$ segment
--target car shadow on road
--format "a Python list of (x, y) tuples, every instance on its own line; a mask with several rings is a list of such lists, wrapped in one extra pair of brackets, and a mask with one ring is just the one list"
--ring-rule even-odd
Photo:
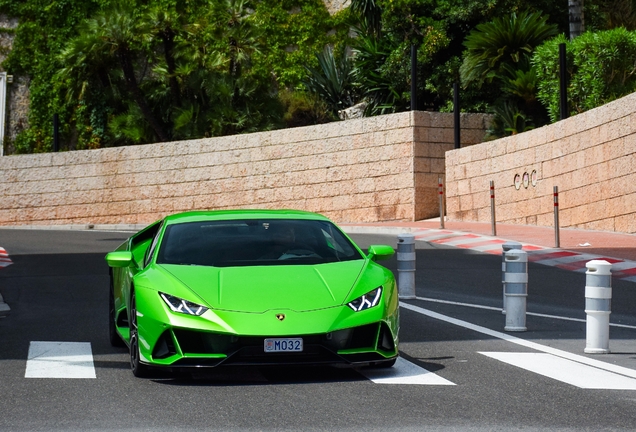
[(186, 369), (168, 373), (157, 371), (157, 376), (153, 375), (151, 379), (157, 383), (178, 386), (230, 386), (253, 385), (305, 384), (326, 383), (335, 383), (361, 381), (367, 380), (354, 368), (341, 368), (325, 366), (297, 366), (235, 367), (229, 366), (220, 368), (200, 369), (190, 371)]
[(444, 360), (455, 359), (451, 356), (444, 357), (440, 357), (422, 358), (413, 357), (402, 352), (400, 352), (400, 357), (416, 365), (425, 369), (430, 372), (434, 373), (441, 370), (446, 367), (441, 364), (433, 362), (439, 360)]

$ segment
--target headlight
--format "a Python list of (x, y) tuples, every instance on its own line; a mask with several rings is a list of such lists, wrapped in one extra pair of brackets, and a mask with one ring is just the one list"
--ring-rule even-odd
[(375, 306), (379, 303), (381, 296), (382, 291), (382, 287), (379, 287), (348, 303), (348, 306), (352, 308), (356, 312), (364, 310), (371, 308)]
[(160, 293), (161, 298), (163, 299), (173, 312), (176, 312), (191, 315), (199, 316), (206, 312), (208, 308), (198, 304), (182, 299), (164, 293)]

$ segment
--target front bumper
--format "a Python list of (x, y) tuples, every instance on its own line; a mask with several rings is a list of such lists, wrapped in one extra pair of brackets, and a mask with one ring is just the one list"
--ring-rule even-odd
[[(315, 311), (301, 312), (286, 310), (269, 311), (262, 313), (248, 313), (209, 310), (200, 317), (172, 313), (160, 299), (156, 291), (136, 288), (141, 359), (143, 363), (154, 366), (179, 367), (212, 367), (224, 365), (285, 365), (308, 364), (362, 366), (394, 359), (398, 354), (398, 334), (399, 328), (397, 296), (391, 296), (374, 308), (356, 313), (346, 306), (342, 306)], [(268, 353), (264, 352), (264, 339), (272, 337), (299, 337), (303, 339), (303, 352)], [(285, 314), (282, 321), (275, 316)]]

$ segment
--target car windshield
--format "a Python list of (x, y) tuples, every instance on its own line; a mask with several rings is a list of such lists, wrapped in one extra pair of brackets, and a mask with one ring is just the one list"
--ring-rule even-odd
[(223, 267), (234, 266), (317, 264), (363, 259), (361, 254), (334, 224), (327, 221), (313, 220), (269, 219), (247, 220), (212, 221), (202, 221), (167, 225), (157, 258), (157, 264), (197, 265)]

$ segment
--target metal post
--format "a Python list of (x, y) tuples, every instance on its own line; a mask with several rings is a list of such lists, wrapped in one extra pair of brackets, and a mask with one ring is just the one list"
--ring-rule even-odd
[(502, 273), (503, 295), (503, 302), (502, 313), (506, 315), (506, 300), (505, 287), (506, 289), (505, 282), (506, 264), (505, 255), (507, 251), (514, 250), (522, 250), (522, 244), (517, 242), (509, 241), (502, 244)]
[(526, 306), (528, 275), (527, 272), (527, 255), (526, 251), (513, 249), (505, 253), (505, 258), (506, 271), (504, 277), (504, 281), (506, 301), (506, 308), (505, 331), (515, 331), (519, 332), (527, 330), (526, 325)]
[(559, 44), (560, 84), (560, 118), (561, 120), (565, 119), (569, 117), (568, 101), (567, 90), (567, 68), (566, 47), (565, 43)]
[(398, 286), (399, 299), (415, 299), (415, 276), (416, 264), (415, 241), (414, 235), (409, 233), (398, 234), (397, 254)]
[(456, 81), (453, 85), (453, 94), (454, 116), (454, 148), (458, 150), (461, 146), (461, 133), (460, 112), (459, 89), (459, 85)]
[(54, 114), (53, 117), (53, 148), (54, 152), (58, 152), (59, 150), (59, 118), (58, 114)]
[(612, 295), (611, 282), (611, 270), (612, 264), (604, 260), (592, 260), (587, 263), (585, 295), (586, 299), (585, 310), (587, 316), (586, 323), (586, 344), (585, 353), (600, 354), (609, 353), (609, 316), (611, 312), (611, 299)]
[(554, 206), (554, 219), (555, 239), (555, 247), (560, 249), (559, 217), (558, 186), (553, 186)]
[(439, 200), (440, 221), (440, 225), (442, 229), (445, 227), (445, 221), (444, 200), (444, 195), (442, 178), (440, 177), (438, 178)]
[(0, 156), (4, 156), (4, 143), (6, 112), (6, 101), (8, 77), (6, 72), (0, 72)]
[(491, 227), (492, 235), (496, 237), (496, 227), (495, 206), (495, 192), (494, 181), (490, 180), (490, 189), (491, 211)]
[(411, 47), (411, 111), (417, 110), (417, 47), (413, 44)]

